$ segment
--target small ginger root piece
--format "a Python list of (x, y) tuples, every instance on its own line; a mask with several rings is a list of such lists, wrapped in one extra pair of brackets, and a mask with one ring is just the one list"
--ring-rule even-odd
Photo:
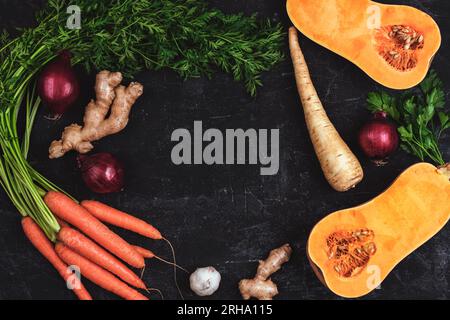
[[(97, 74), (95, 88), (96, 100), (91, 100), (86, 108), (83, 121), (84, 123), (83, 127), (77, 124), (72, 124), (64, 129), (61, 140), (56, 140), (51, 143), (49, 150), (49, 158), (52, 159), (61, 157), (69, 151), (74, 150), (82, 154), (86, 153), (92, 150), (93, 146), (91, 142), (96, 141), (108, 135), (114, 134), (124, 129), (127, 124), (130, 111), (134, 103), (143, 94), (143, 87), (140, 83), (134, 82), (130, 83), (128, 87), (121, 86), (122, 74), (119, 72), (112, 72), (104, 70)], [(107, 119), (108, 111), (110, 114)]]
[(270, 279), (268, 279), (272, 274), (278, 271), (285, 262), (289, 261), (292, 251), (292, 249), (288, 243), (271, 251), (267, 259), (263, 261), (260, 259), (256, 274), (253, 279), (244, 279), (239, 282), (239, 289), (244, 300), (247, 300), (253, 297), (259, 300), (271, 300), (279, 293), (276, 284)]

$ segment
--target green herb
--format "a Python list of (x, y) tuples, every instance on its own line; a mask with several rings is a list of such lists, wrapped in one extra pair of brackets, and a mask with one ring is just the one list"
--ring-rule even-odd
[[(99, 0), (80, 0), (75, 3), (81, 10), (81, 30), (70, 30), (66, 28), (67, 15), (66, 10), (71, 1), (57, 0), (50, 0), (47, 9), (38, 14), (38, 26), (32, 29), (26, 29), (21, 36), (2, 52), (1, 58), (2, 62), (12, 53), (18, 53), (14, 59), (14, 65), (39, 66), (40, 61), (38, 56), (30, 61), (31, 56), (41, 50), (44, 58), (54, 54), (61, 49), (69, 49), (75, 55), (74, 60), (83, 64), (87, 70), (108, 68), (118, 70), (130, 76), (144, 69), (157, 69), (170, 68), (185, 78), (212, 75), (215, 71), (220, 70), (231, 73), (234, 79), (244, 82), (249, 93), (255, 96), (257, 87), (261, 85), (260, 74), (270, 68), (283, 59), (281, 48), (284, 36), (280, 25), (272, 25), (269, 21), (259, 22), (254, 15), (250, 17), (239, 14), (228, 15), (216, 9), (208, 8), (204, 0), (127, 0), (121, 1)], [(9, 79), (1, 74), (2, 84)], [(5, 38), (3, 42), (2, 48), (6, 43)]]
[(398, 131), (402, 142), (401, 146), (404, 150), (418, 157), (423, 161), (428, 158), (437, 164), (441, 165), (445, 164), (441, 150), (439, 148), (439, 140), (445, 130), (450, 128), (450, 113), (446, 112), (445, 107), (445, 94), (441, 80), (437, 76), (436, 72), (432, 70), (426, 78), (417, 89), (410, 90), (399, 96), (392, 96), (385, 92), (373, 92), (368, 94), (368, 109), (373, 112), (384, 111), (399, 125)]
[[(225, 14), (219, 10), (208, 8), (204, 0), (79, 0), (74, 3), (68, 0), (49, 0), (47, 8), (37, 14), (37, 27), (20, 30), (22, 35), (12, 40), (5, 32), (0, 37), (0, 145), (2, 152), (0, 159), (0, 183), (22, 216), (30, 215), (53, 241), (60, 226), (41, 198), (49, 190), (61, 190), (29, 165), (27, 159), (32, 127), (40, 102), (33, 89), (36, 74), (63, 49), (69, 49), (74, 55), (73, 62), (84, 65), (87, 71), (105, 69), (121, 71), (127, 76), (131, 76), (144, 69), (156, 70), (166, 68), (173, 70), (185, 78), (205, 75), (210, 77), (217, 69), (230, 73), (235, 80), (243, 81), (249, 94), (255, 95), (257, 87), (262, 85), (260, 75), (283, 59), (282, 49), (283, 33), (280, 25), (272, 25), (269, 21), (259, 22), (255, 16), (248, 17), (241, 14)], [(75, 4), (81, 8), (81, 29), (66, 29), (67, 8), (71, 4)], [(25, 129), (21, 136), (18, 132), (18, 118), (21, 104), (25, 104)]]

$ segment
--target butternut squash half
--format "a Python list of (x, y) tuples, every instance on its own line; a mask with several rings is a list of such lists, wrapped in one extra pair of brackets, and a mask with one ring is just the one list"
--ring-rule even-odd
[(404, 171), (386, 191), (372, 200), (360, 206), (338, 211), (327, 216), (314, 227), (309, 237), (307, 248), (307, 253), (314, 271), (322, 282), (334, 293), (341, 296), (351, 298), (359, 297), (367, 294), (380, 285), (397, 264), (441, 230), (446, 224), (450, 217), (450, 166), (439, 169), (428, 163), (419, 163)]
[(355, 64), (374, 80), (387, 87), (394, 89), (407, 89), (419, 84), (425, 77), (432, 61), (441, 44), (441, 34), (438, 26), (430, 16), (423, 12), (412, 7), (400, 5), (387, 5), (367, 0), (287, 0), (287, 12), (294, 25), (306, 36), (317, 43), (343, 57)]

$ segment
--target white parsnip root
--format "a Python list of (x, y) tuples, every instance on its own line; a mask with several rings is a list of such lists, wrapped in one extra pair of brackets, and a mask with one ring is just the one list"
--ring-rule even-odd
[(310, 77), (309, 70), (299, 44), (297, 32), (294, 26), (289, 29), (289, 36), (290, 52), (294, 67), (297, 86), (300, 96), (310, 137), (325, 177), (331, 186), (337, 191), (343, 192), (352, 188), (362, 180), (363, 176), (363, 170), (358, 160), (341, 137), (329, 119), (320, 100)]
[[(96, 100), (91, 100), (87, 106), (85, 111), (83, 128), (77, 124), (73, 124), (65, 128), (62, 134), (62, 138), (51, 143), (49, 150), (49, 159), (57, 158), (61, 157), (70, 150), (75, 150), (80, 153), (84, 154), (93, 149), (92, 141), (98, 140), (108, 135), (114, 134), (124, 129), (127, 124), (130, 111), (134, 103), (143, 94), (143, 86), (136, 82), (130, 83), (128, 87), (121, 86), (122, 74), (119, 72), (111, 72), (104, 70), (97, 74), (95, 88)], [(106, 118), (109, 111), (110, 115)]]

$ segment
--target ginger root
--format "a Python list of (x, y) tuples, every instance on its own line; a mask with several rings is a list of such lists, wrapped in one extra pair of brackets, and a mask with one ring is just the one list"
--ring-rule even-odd
[(272, 300), (272, 298), (278, 294), (278, 290), (276, 284), (268, 278), (274, 273), (278, 271), (285, 262), (289, 261), (292, 251), (292, 250), (289, 244), (285, 244), (279, 248), (272, 250), (265, 261), (260, 260), (256, 275), (253, 279), (244, 279), (239, 282), (239, 289), (244, 300), (247, 300), (253, 297), (259, 300)]
[[(104, 70), (97, 74), (95, 88), (96, 100), (91, 100), (86, 108), (83, 121), (85, 125), (82, 127), (77, 124), (72, 124), (64, 129), (61, 140), (56, 140), (51, 143), (49, 150), (49, 159), (62, 157), (67, 152), (74, 150), (82, 154), (86, 153), (92, 150), (93, 146), (91, 142), (96, 141), (108, 135), (114, 134), (124, 129), (127, 124), (130, 111), (132, 106), (135, 102), (143, 93), (143, 87), (140, 83), (134, 82), (130, 83), (128, 87), (121, 86), (122, 74), (119, 72), (111, 72)], [(110, 115), (106, 118), (109, 111)]]

